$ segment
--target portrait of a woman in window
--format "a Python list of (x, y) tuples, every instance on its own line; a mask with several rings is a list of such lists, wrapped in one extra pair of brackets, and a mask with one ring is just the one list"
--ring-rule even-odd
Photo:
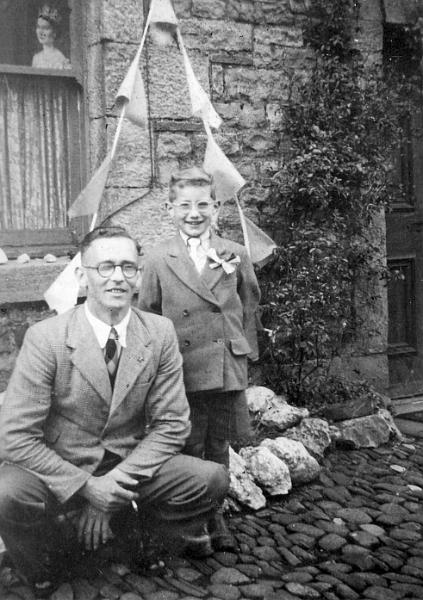
[(36, 34), (38, 42), (42, 45), (42, 50), (34, 55), (32, 61), (32, 67), (47, 69), (67, 69), (71, 68), (71, 63), (58, 48), (55, 47), (55, 40), (59, 37), (60, 33), (61, 16), (58, 9), (48, 4), (44, 4), (38, 14), (36, 25)]

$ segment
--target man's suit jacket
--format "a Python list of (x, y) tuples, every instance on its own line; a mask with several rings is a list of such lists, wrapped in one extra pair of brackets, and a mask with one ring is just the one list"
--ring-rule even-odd
[(31, 471), (41, 478), (61, 502), (66, 501), (81, 488), (101, 462), (106, 449), (122, 457), (119, 468), (141, 480), (152, 477), (164, 461), (180, 451), (190, 431), (189, 412), (182, 377), (182, 362), (173, 325), (168, 319), (133, 309), (127, 328), (127, 347), (122, 348), (113, 394), (102, 351), (81, 305), (63, 314), (36, 324), (28, 330), (5, 396), (4, 404), (0, 412), (0, 458)]
[(227, 275), (221, 266), (212, 269), (208, 260), (201, 274), (197, 272), (181, 237), (178, 233), (175, 237), (154, 247), (146, 258), (138, 304), (142, 309), (169, 317), (175, 326), (184, 363), (184, 383), (187, 391), (216, 390), (225, 391), (246, 389), (247, 383), (247, 355), (254, 359), (257, 354), (255, 315), (260, 295), (259, 288), (252, 264), (244, 247), (232, 241), (212, 235), (211, 245), (223, 259), (233, 254), (240, 256), (240, 262), (233, 273)]

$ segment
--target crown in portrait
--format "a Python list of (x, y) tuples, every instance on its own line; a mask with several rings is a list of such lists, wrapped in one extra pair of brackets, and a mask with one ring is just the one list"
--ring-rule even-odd
[(45, 3), (39, 10), (38, 17), (46, 20), (55, 25), (59, 25), (61, 20), (60, 12), (55, 8)]

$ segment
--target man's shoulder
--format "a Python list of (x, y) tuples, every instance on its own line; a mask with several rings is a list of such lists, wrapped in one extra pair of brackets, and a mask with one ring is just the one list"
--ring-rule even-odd
[(151, 335), (158, 331), (163, 332), (169, 328), (173, 328), (173, 324), (171, 320), (164, 316), (142, 310), (136, 307), (132, 307), (133, 314), (138, 318), (150, 334)]
[(65, 331), (67, 328), (69, 323), (74, 317), (77, 311), (82, 310), (82, 306), (77, 306), (65, 312), (58, 315), (53, 315), (46, 318), (33, 324), (29, 327), (28, 331), (40, 334), (46, 334), (50, 333), (55, 335), (62, 330)]

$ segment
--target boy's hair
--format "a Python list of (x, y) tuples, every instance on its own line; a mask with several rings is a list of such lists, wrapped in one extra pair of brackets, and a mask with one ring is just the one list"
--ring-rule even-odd
[(176, 199), (177, 193), (177, 189), (183, 188), (187, 185), (192, 186), (210, 186), (210, 196), (214, 202), (216, 199), (215, 187), (213, 177), (201, 168), (195, 166), (177, 171), (177, 172), (171, 175), (169, 186), (169, 200), (171, 203)]
[(85, 236), (82, 240), (79, 245), (79, 249), (81, 253), (81, 256), (83, 256), (87, 250), (95, 240), (99, 239), (103, 239), (119, 237), (123, 237), (129, 239), (134, 243), (137, 253), (140, 254), (141, 248), (139, 244), (128, 232), (125, 228), (118, 226), (113, 226), (101, 227), (101, 226), (94, 229), (87, 234)]

